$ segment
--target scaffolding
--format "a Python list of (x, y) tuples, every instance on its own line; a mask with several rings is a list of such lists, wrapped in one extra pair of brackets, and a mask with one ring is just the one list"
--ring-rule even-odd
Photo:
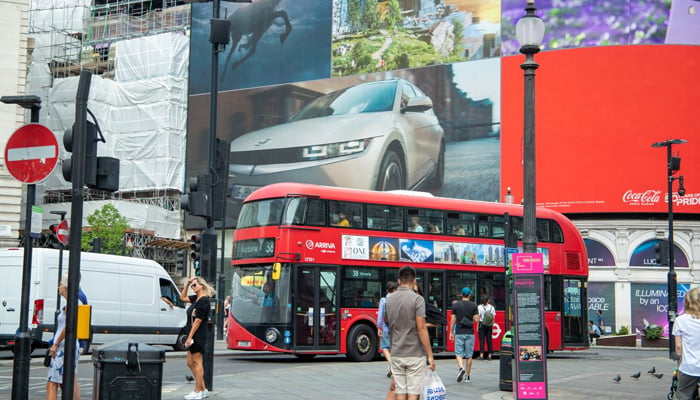
[[(93, 72), (92, 86), (97, 90), (90, 100), (96, 114), (105, 122), (103, 128), (110, 132), (113, 152), (115, 143), (119, 144), (119, 151), (137, 153), (137, 161), (122, 160), (122, 174), (133, 179), (125, 185), (127, 189), (114, 193), (85, 188), (82, 194), (85, 202), (95, 204), (113, 201), (132, 204), (124, 208), (135, 228), (125, 234), (125, 243), (129, 243), (128, 255), (156, 260), (171, 273), (175, 272), (175, 253), (184, 246), (178, 239), (180, 235), (180, 164), (184, 164), (184, 119), (186, 115), (186, 99), (173, 96), (168, 97), (167, 93), (186, 93), (186, 82), (182, 84), (182, 65), (186, 65), (186, 42), (166, 35), (176, 32), (179, 37), (188, 36), (191, 14), (189, 4), (179, 0), (119, 0), (115, 1), (87, 0), (29, 0), (29, 23), (32, 93), (40, 95), (46, 106), (42, 108), (42, 119), (57, 135), (70, 125), (76, 80), (82, 69)], [(72, 199), (71, 189), (60, 179), (58, 184), (44, 183), (43, 199), (47, 209), (64, 209)], [(153, 80), (161, 91), (157, 99), (148, 98), (147, 106), (130, 103), (124, 96), (115, 101), (120, 92), (143, 94)], [(159, 65), (154, 66), (154, 57), (139, 59), (139, 51), (155, 51), (170, 51), (168, 61), (155, 57)], [(153, 155), (145, 151), (157, 137), (160, 145)], [(164, 165), (162, 160), (169, 160), (167, 167), (152, 174), (152, 164)], [(167, 68), (173, 63), (179, 63), (176, 73)], [(155, 177), (134, 182), (133, 176)], [(142, 41), (140, 45), (131, 45), (131, 39)], [(164, 34), (163, 39), (149, 36)], [(120, 70), (127, 70), (121, 78)], [(176, 49), (173, 43), (181, 43)]]
[(169, 0), (155, 1), (133, 0), (92, 3), (88, 0), (66, 0), (62, 1), (42, 0), (31, 0), (29, 35), (38, 39), (33, 51), (37, 51), (45, 57), (53, 79), (79, 75), (81, 70), (89, 70), (94, 74), (109, 77), (113, 77), (115, 53), (114, 43), (121, 40), (175, 31), (186, 32), (190, 26), (190, 5), (182, 1)]

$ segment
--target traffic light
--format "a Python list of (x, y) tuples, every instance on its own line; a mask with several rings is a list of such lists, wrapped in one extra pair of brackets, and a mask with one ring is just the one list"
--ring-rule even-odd
[(208, 228), (201, 234), (202, 250), (202, 276), (209, 282), (214, 282), (216, 278), (217, 242), (217, 235), (213, 228)]
[[(89, 187), (112, 192), (119, 190), (119, 175), (120, 163), (119, 159), (111, 157), (97, 157), (97, 145), (98, 141), (106, 142), (97, 125), (89, 121), (86, 123), (85, 148), (85, 153), (84, 184)], [(73, 152), (73, 149), (75, 136), (79, 131), (77, 124), (73, 124), (73, 126), (65, 131), (63, 138), (64, 149), (69, 152)], [(74, 178), (74, 169), (73, 160), (77, 160), (75, 153), (70, 158), (63, 161), (62, 170), (63, 176), (66, 181), (72, 182)]]
[(96, 237), (92, 239), (91, 239), (88, 244), (92, 247), (90, 247), (90, 252), (97, 253), (101, 253), (102, 251), (101, 250), (102, 240), (100, 237)]
[(668, 265), (669, 258), (668, 249), (668, 242), (663, 240), (659, 240), (654, 244), (655, 260), (656, 265)]
[(201, 235), (197, 234), (191, 237), (192, 242), (191, 247), (192, 250), (191, 257), (193, 264), (196, 277), (201, 275), (202, 250), (202, 246)]
[(175, 261), (176, 271), (180, 271), (181, 275), (181, 276), (186, 277), (187, 275), (187, 260), (188, 256), (186, 251), (184, 250), (180, 250), (178, 251), (177, 251), (175, 255), (176, 255)]
[(189, 180), (189, 186), (190, 192), (181, 196), (180, 203), (182, 209), (186, 211), (191, 215), (206, 217), (211, 216), (212, 204), (212, 200), (211, 193), (212, 189), (211, 184), (211, 177), (207, 174), (202, 174)]

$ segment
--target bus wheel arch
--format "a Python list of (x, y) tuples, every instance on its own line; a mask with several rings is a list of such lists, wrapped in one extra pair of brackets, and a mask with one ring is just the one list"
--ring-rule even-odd
[(378, 337), (375, 330), (370, 325), (363, 323), (358, 323), (351, 328), (347, 337), (347, 356), (350, 360), (358, 362), (365, 362), (370, 361), (378, 354)]

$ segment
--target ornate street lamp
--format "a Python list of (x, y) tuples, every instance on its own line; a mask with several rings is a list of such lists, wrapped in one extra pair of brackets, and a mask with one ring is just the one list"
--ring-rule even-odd
[(534, 60), (534, 55), (539, 52), (545, 29), (543, 21), (535, 13), (534, 0), (528, 0), (525, 10), (527, 14), (516, 23), (516, 36), (520, 46), (520, 52), (526, 56), (525, 62), (520, 66), (524, 71), (524, 144), (523, 148), (524, 168), (524, 190), (523, 253), (535, 253), (537, 245), (536, 226), (535, 144), (535, 71), (539, 66)]
[(674, 269), (674, 253), (673, 214), (673, 201), (672, 197), (674, 180), (679, 180), (678, 196), (684, 196), (685, 192), (683, 176), (676, 177), (674, 176), (680, 169), (681, 157), (672, 157), (672, 146), (675, 144), (682, 144), (688, 142), (683, 139), (671, 139), (661, 142), (656, 142), (650, 146), (655, 148), (666, 147), (667, 151), (667, 180), (668, 226), (668, 261), (669, 271), (667, 277), (668, 299), (668, 315), (669, 337), (669, 358), (676, 359), (675, 346), (672, 332), (678, 308), (677, 293), (677, 275)]

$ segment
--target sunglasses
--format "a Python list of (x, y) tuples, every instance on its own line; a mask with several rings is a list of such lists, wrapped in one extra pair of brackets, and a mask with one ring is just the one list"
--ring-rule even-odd
[(197, 283), (194, 283), (189, 286), (194, 289), (196, 286), (197, 288)]

